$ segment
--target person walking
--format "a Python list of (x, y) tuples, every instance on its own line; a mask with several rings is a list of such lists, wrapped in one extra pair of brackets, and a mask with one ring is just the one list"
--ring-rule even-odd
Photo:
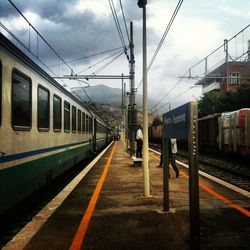
[(138, 158), (142, 158), (142, 151), (143, 139), (143, 135), (141, 127), (141, 125), (138, 125), (138, 129), (136, 133), (136, 144), (137, 142), (136, 157)]
[(176, 165), (176, 160), (177, 146), (177, 142), (175, 138), (171, 138), (170, 140), (169, 138), (169, 160), (176, 174), (176, 178), (180, 177), (179, 176), (179, 171)]

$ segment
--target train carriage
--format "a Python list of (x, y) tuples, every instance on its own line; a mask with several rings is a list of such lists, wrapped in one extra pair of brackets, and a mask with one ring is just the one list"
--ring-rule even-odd
[[(198, 129), (199, 151), (204, 152), (211, 153), (218, 152), (226, 154), (232, 154), (248, 157), (250, 156), (250, 108), (244, 108), (239, 110), (230, 112), (219, 113), (213, 114), (198, 119)], [(149, 141), (153, 143), (161, 143), (162, 125), (155, 126), (157, 127), (149, 126)], [(180, 148), (187, 149), (187, 141), (178, 140), (178, 145)]]
[(207, 152), (209, 152), (218, 151), (219, 147), (218, 139), (219, 137), (218, 118), (219, 118), (221, 114), (219, 113), (215, 113), (217, 114), (213, 114), (200, 118), (198, 121), (198, 129), (199, 147), (200, 151)]
[(106, 144), (111, 139), (110, 130), (101, 120), (91, 112), (70, 93), (66, 90), (1, 34), (0, 35), (0, 214), (19, 202), (83, 159), (89, 156), (100, 147)]

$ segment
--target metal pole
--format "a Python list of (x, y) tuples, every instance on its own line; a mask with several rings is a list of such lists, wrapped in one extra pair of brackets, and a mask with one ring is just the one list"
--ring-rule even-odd
[[(163, 211), (169, 211), (169, 150), (168, 152), (169, 144), (169, 139), (165, 137), (165, 135), (164, 133), (162, 140), (162, 153), (161, 151), (162, 156), (163, 172)], [(165, 121), (164, 124), (166, 124)]]
[(130, 128), (131, 132), (130, 145), (130, 154), (131, 156), (134, 155), (135, 151), (135, 142), (136, 132), (135, 109), (135, 73), (134, 69), (135, 65), (134, 54), (133, 33), (133, 24), (134, 23), (130, 22), (130, 65), (130, 81), (131, 89), (130, 96), (131, 114), (131, 121)]
[(199, 185), (198, 162), (198, 118), (197, 103), (192, 102), (194, 103), (190, 103), (189, 110), (190, 117), (189, 132), (189, 192), (190, 198), (189, 196), (190, 218), (190, 237), (191, 249), (200, 249), (200, 220), (199, 197)]
[(122, 91), (121, 95), (122, 101), (121, 107), (122, 113), (122, 119), (121, 134), (121, 140), (124, 144), (125, 138), (125, 129), (124, 114), (125, 113), (124, 106), (124, 86), (123, 73), (122, 76)]
[(124, 92), (123, 94), (124, 98), (123, 96), (124, 100), (124, 104), (123, 111), (124, 109), (123, 113), (124, 111), (123, 115), (124, 131), (124, 145), (126, 148), (126, 153), (128, 150), (128, 131), (127, 116), (127, 99), (126, 88), (126, 84), (124, 81)]
[(143, 10), (143, 167), (144, 187), (144, 196), (149, 198), (150, 194), (150, 185), (149, 176), (148, 157), (148, 113), (147, 92), (147, 49), (146, 45), (147, 47), (146, 41), (147, 43), (146, 30), (146, 6), (144, 3)]

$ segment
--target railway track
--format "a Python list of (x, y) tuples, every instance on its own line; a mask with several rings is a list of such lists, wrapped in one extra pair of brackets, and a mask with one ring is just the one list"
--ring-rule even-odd
[[(206, 155), (200, 155), (199, 158), (199, 170), (216, 177), (222, 180), (232, 184), (240, 188), (250, 192), (250, 169), (249, 164), (242, 162), (237, 162), (236, 160), (228, 159), (223, 158), (223, 159), (216, 158)], [(188, 164), (188, 156), (187, 152), (186, 152), (179, 150), (177, 157), (177, 160), (184, 162), (184, 163)], [(155, 145), (151, 145), (154, 149), (159, 150), (159, 146)]]

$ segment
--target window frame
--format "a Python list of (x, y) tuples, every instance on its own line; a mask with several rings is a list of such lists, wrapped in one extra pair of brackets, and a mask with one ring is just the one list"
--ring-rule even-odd
[(72, 105), (72, 115), (71, 119), (72, 125), (72, 133), (76, 133), (77, 126), (76, 113), (76, 107)]
[(89, 115), (87, 114), (85, 114), (85, 121), (86, 119), (85, 128), (85, 132), (88, 133), (89, 133)]
[[(16, 68), (13, 68), (12, 72), (11, 85), (11, 123), (13, 130), (18, 131), (30, 131), (32, 127), (32, 79), (28, 76)], [(14, 91), (13, 84), (14, 76), (15, 74), (21, 77), (22, 77), (28, 81), (30, 85), (29, 100), (29, 105), (30, 117), (29, 125), (27, 126), (25, 126), (13, 124), (14, 123), (13, 119), (14, 115), (13, 105), (13, 97)]]
[[(61, 132), (62, 130), (62, 98), (59, 96), (55, 94), (53, 96), (53, 131), (56, 132)], [(55, 98), (58, 98), (60, 101), (60, 128), (55, 128), (55, 100), (54, 102)]]
[[(40, 84), (39, 84), (37, 88), (37, 127), (40, 132), (46, 132), (50, 130), (50, 93), (49, 89)], [(48, 110), (49, 108), (48, 117), (48, 128), (39, 127), (39, 88), (42, 89), (48, 93)]]
[(92, 135), (93, 131), (93, 117), (91, 116), (89, 116), (89, 131)]
[(77, 127), (78, 133), (81, 133), (82, 131), (82, 112), (79, 108), (77, 112), (78, 120), (77, 118), (77, 123), (78, 127), (77, 125), (78, 129)]
[(82, 133), (85, 133), (86, 131), (86, 116), (85, 112), (82, 112)]
[[(64, 102), (64, 109), (63, 109), (64, 111), (64, 132), (69, 133), (70, 133), (70, 123), (71, 119), (70, 120), (71, 112), (71, 106), (69, 102), (65, 101)], [(67, 116), (68, 120), (67, 118), (68, 124), (66, 125), (69, 125), (69, 128), (67, 129), (65, 128), (66, 126), (65, 127), (66, 121), (65, 116), (66, 118), (65, 113), (65, 105), (67, 105), (70, 107), (66, 110), (69, 114), (68, 118)]]
[(237, 71), (233, 72), (230, 72), (229, 74), (230, 80), (230, 84), (240, 84), (240, 72), (235, 72)]

